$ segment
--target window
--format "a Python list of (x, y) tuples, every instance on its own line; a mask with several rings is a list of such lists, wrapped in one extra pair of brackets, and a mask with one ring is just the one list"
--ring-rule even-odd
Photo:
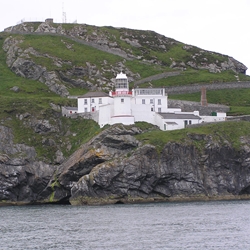
[(123, 88), (127, 89), (128, 87), (128, 83), (127, 79), (123, 78), (125, 79), (116, 79), (116, 88), (118, 89), (119, 88)]
[(154, 111), (154, 109), (155, 108), (151, 107), (151, 111)]
[(164, 130), (166, 130), (166, 124), (164, 124)]
[(192, 122), (193, 121), (189, 120), (189, 124), (192, 124)]
[(150, 104), (153, 104), (153, 99), (150, 99)]
[(145, 99), (142, 99), (142, 104), (145, 104)]
[(161, 105), (161, 99), (158, 99), (158, 105)]
[(95, 103), (95, 100), (93, 99), (90, 101), (93, 103)]
[(186, 127), (188, 124), (188, 120), (184, 120), (184, 126)]
[(163, 90), (161, 89), (137, 89), (135, 92), (136, 95), (163, 95)]
[(87, 108), (84, 108), (84, 112), (87, 112)]
[(99, 104), (102, 104), (102, 98), (99, 98)]
[(84, 105), (88, 104), (87, 103), (87, 99), (84, 99)]
[(124, 103), (124, 99), (122, 97), (121, 102), (122, 103)]
[(160, 113), (161, 112), (161, 108), (158, 108), (158, 112)]

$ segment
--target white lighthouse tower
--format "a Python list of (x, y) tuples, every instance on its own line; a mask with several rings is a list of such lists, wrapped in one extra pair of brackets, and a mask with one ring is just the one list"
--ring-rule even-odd
[(122, 123), (126, 125), (134, 124), (134, 117), (132, 114), (131, 105), (132, 93), (129, 89), (129, 85), (127, 76), (121, 72), (120, 74), (117, 74), (115, 85), (115, 90), (114, 92), (110, 92), (110, 94), (113, 98), (114, 102), (114, 110), (113, 115), (111, 118), (111, 124), (120, 123)]

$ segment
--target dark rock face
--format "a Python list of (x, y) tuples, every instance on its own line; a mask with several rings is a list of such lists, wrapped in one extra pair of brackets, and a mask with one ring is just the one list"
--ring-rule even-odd
[(220, 147), (216, 146), (212, 146), (204, 151), (205, 154), (201, 154), (194, 146), (187, 146), (175, 143), (168, 143), (159, 155), (154, 146), (146, 145), (139, 148), (129, 157), (121, 161), (117, 159), (112, 161), (99, 164), (87, 175), (83, 176), (78, 182), (73, 184), (71, 191), (72, 192), (70, 200), (72, 204), (103, 204), (122, 202), (121, 203), (154, 201), (211, 199), (224, 198), (234, 198), (242, 194), (249, 194), (249, 188), (250, 174), (249, 165), (242, 164), (250, 151), (237, 153), (229, 146)]
[[(65, 161), (57, 167), (37, 161), (34, 149), (28, 147), (24, 145), (13, 144), (11, 131), (7, 128), (2, 126), (0, 136), (0, 204), (41, 203), (56, 202), (60, 203), (69, 201), (74, 205), (87, 205), (160, 201), (189, 200), (226, 199), (250, 198), (250, 138), (242, 137), (240, 150), (234, 149), (229, 142), (218, 143), (211, 136), (191, 134), (188, 135), (188, 143), (184, 142), (180, 143), (170, 142), (165, 145), (159, 153), (155, 146), (139, 142), (134, 136), (142, 131), (134, 126), (126, 127), (122, 125), (116, 125), (105, 130), (85, 144)], [(202, 147), (195, 146), (198, 142), (202, 142)]]
[(40, 193), (43, 191), (49, 182), (54, 171), (55, 171), (55, 167), (36, 160), (36, 153), (34, 148), (27, 146), (23, 144), (15, 144), (13, 141), (13, 135), (11, 129), (0, 125), (0, 205), (9, 204), (23, 204), (32, 203), (36, 202), (39, 198)]
[(193, 143), (187, 145), (178, 143), (167, 143), (160, 153), (151, 145), (141, 145), (132, 135), (141, 132), (137, 130), (129, 130), (122, 126), (108, 129), (85, 145), (78, 151), (66, 162), (62, 165), (58, 179), (62, 187), (70, 192), (70, 200), (71, 204), (100, 204), (161, 201), (181, 200), (232, 199), (249, 195), (250, 173), (248, 160), (250, 151), (247, 137), (241, 142), (245, 145), (239, 152), (232, 148), (230, 144), (225, 142), (223, 146), (215, 143), (211, 137), (203, 135), (189, 135), (190, 141), (205, 141), (205, 145), (203, 150), (197, 149)]

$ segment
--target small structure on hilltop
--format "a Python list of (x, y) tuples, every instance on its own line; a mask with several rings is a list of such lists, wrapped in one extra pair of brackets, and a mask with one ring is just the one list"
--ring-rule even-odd
[(53, 18), (47, 18), (45, 21), (45, 23), (50, 24), (54, 23), (53, 22)]
[(69, 112), (94, 120), (102, 127), (109, 123), (111, 125), (121, 123), (125, 125), (130, 125), (140, 121), (147, 122), (158, 126), (162, 130), (172, 130), (185, 128), (187, 125), (198, 124), (205, 121), (206, 119), (199, 116), (199, 111), (186, 112), (182, 112), (180, 108), (168, 108), (168, 98), (164, 88), (137, 88), (130, 90), (127, 75), (122, 73), (116, 75), (115, 86), (115, 90), (109, 92), (109, 94), (102, 92), (89, 92), (86, 94), (77, 98), (78, 104), (77, 111), (71, 107), (64, 108), (64, 115), (69, 116)]

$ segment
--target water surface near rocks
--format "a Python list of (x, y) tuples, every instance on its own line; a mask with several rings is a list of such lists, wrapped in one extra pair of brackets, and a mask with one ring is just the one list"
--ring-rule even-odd
[(80, 249), (201, 249), (250, 249), (250, 201), (222, 201), (220, 202), (167, 203), (131, 205), (93, 206), (84, 207), (78, 206), (60, 206), (54, 205), (42, 206), (0, 207), (0, 249)]

